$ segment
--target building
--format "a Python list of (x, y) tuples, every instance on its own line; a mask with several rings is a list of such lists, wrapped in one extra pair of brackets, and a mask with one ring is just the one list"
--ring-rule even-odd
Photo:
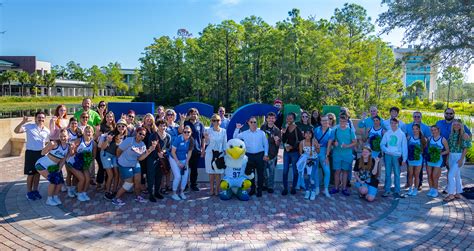
[(408, 87), (416, 81), (419, 80), (423, 81), (425, 84), (425, 90), (429, 95), (432, 100), (437, 87), (436, 83), (438, 70), (436, 65), (432, 62), (427, 62), (423, 56), (424, 55), (416, 54), (415, 50), (411, 45), (407, 48), (393, 48), (393, 52), (396, 59), (402, 61), (403, 76), (402, 79), (404, 87)]
[(41, 75), (51, 72), (51, 62), (41, 61), (37, 60), (35, 56), (0, 56), (0, 72), (8, 70), (21, 71), (25, 71), (30, 74), (36, 72)]

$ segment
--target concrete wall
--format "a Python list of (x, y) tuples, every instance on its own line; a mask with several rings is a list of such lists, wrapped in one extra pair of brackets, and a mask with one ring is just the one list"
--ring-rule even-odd
[[(23, 141), (15, 141), (17, 142), (24, 145), (24, 143), (23, 143), (26, 136), (25, 134), (16, 134), (13, 132), (15, 127), (22, 121), (22, 118), (13, 118), (9, 119), (0, 119), (0, 157), (4, 157), (11, 156), (12, 148), (13, 148), (12, 139), (22, 139)], [(33, 117), (29, 118), (33, 121)]]

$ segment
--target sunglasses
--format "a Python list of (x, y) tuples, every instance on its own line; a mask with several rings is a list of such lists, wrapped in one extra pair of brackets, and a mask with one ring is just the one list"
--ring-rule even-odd
[(121, 127), (127, 127), (125, 125), (121, 124), (116, 126), (120, 128)]
[(449, 115), (453, 115), (455, 113), (447, 113), (447, 112), (444, 114)]
[(212, 120), (212, 122), (219, 122), (221, 120)]
[(255, 121), (250, 121), (249, 123), (254, 124), (258, 123)]
[(421, 116), (412, 116), (415, 118), (421, 118)]
[(135, 116), (133, 115), (128, 115), (129, 118), (135, 118)]
[(308, 118), (308, 116), (302, 116), (302, 118)]
[(143, 136), (145, 136), (145, 133), (138, 133), (138, 135)]
[(100, 104), (99, 107), (105, 107), (107, 105), (103, 104)]
[(165, 115), (167, 116), (173, 116), (173, 114), (171, 113), (167, 114)]
[(182, 133), (186, 134), (190, 134), (192, 132), (190, 131), (185, 131)]
[(84, 119), (88, 118), (87, 119), (90, 117), (86, 116), (84, 116), (80, 118)]

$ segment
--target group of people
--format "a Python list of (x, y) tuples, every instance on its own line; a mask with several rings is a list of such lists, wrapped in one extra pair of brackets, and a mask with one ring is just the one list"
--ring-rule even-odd
[[(186, 190), (200, 191), (197, 182), (199, 161), (204, 158), (205, 171), (209, 174), (209, 196), (219, 196), (224, 169), (215, 168), (214, 160), (226, 153), (228, 119), (222, 106), (211, 118), (210, 128), (206, 128), (199, 118), (199, 111), (193, 107), (185, 114), (178, 114), (173, 110), (159, 106), (155, 116), (148, 112), (140, 121), (133, 110), (119, 116), (108, 110), (105, 102), (101, 101), (96, 110), (92, 110), (92, 100), (87, 98), (82, 101), (82, 108), (68, 119), (66, 105), (58, 105), (48, 127), (44, 112), (36, 112), (34, 123), (30, 123), (26, 116), (15, 129), (15, 133), (26, 133), (25, 174), (27, 178), (27, 200), (35, 200), (43, 198), (38, 191), (40, 175), (49, 181), (46, 204), (53, 206), (61, 204), (59, 193), (64, 192), (70, 197), (82, 202), (90, 200), (88, 193), (91, 185), (103, 193), (103, 198), (119, 206), (124, 205), (123, 196), (128, 191), (133, 191), (136, 203), (155, 202), (169, 193), (173, 200), (187, 200)], [(400, 166), (408, 166), (407, 190), (409, 196), (416, 196), (421, 187), (424, 166), (426, 170), (430, 189), (427, 196), (438, 197), (438, 183), (442, 167), (449, 167), (446, 202), (460, 197), (462, 190), (460, 170), (464, 163), (466, 152), (471, 146), (471, 131), (459, 120), (454, 118), (454, 109), (448, 108), (445, 112), (445, 119), (429, 127), (421, 122), (421, 112), (414, 112), (412, 123), (406, 124), (398, 119), (399, 109), (395, 107), (390, 109), (391, 117), (385, 120), (380, 118), (376, 107), (370, 107), (370, 117), (365, 118), (365, 113), (357, 126), (352, 122), (348, 109), (342, 108), (340, 114), (329, 113), (324, 115), (315, 110), (310, 113), (302, 110), (300, 121), (296, 121), (297, 113), (284, 114), (282, 100), (276, 100), (274, 104), (279, 113), (267, 113), (264, 122), (259, 129), (257, 117), (249, 117), (247, 125), (237, 124), (232, 136), (245, 141), (247, 158), (246, 173), (255, 173), (249, 194), (261, 197), (264, 192), (273, 193), (275, 188), (275, 171), (279, 150), (283, 147), (283, 186), (282, 195), (295, 194), (299, 188), (305, 191), (304, 199), (315, 200), (322, 186), (324, 195), (329, 197), (340, 192), (346, 196), (350, 195), (351, 179), (361, 197), (371, 201), (376, 198), (381, 172), (381, 164), (385, 164), (385, 191), (382, 196), (386, 197), (392, 194), (392, 170), (395, 184), (393, 195), (400, 198), (405, 196), (400, 187)], [(293, 175), (292, 186), (288, 185), (290, 167)], [(354, 149), (357, 145), (363, 146), (359, 157)], [(333, 188), (329, 190), (331, 176), (333, 180)]]

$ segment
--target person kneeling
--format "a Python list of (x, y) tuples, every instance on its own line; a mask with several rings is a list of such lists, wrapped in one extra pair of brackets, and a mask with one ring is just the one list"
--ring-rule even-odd
[(356, 179), (355, 185), (358, 190), (359, 196), (366, 199), (370, 202), (375, 200), (378, 184), (379, 182), (377, 178), (377, 166), (380, 159), (378, 158), (372, 158), (371, 153), (372, 153), (371, 148), (367, 146), (363, 148), (362, 155), (358, 160), (357, 158), (354, 168), (354, 176)]

